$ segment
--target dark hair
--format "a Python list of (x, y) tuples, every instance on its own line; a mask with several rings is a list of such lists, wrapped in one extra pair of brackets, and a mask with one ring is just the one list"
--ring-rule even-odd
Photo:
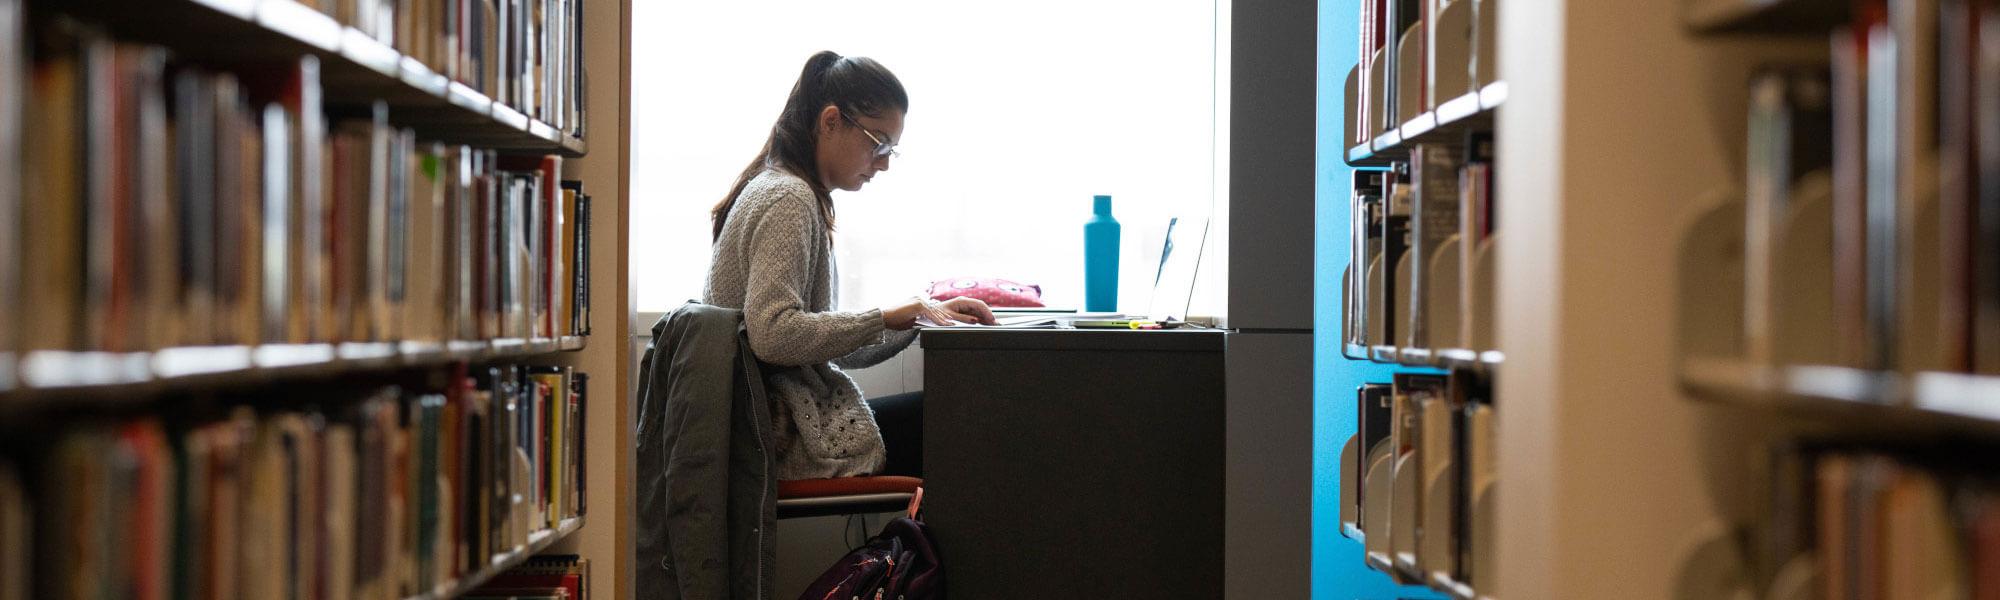
[(731, 208), (750, 180), (768, 168), (782, 169), (805, 180), (815, 193), (822, 218), (831, 232), (833, 225), (833, 207), (829, 192), (820, 180), (816, 160), (818, 138), (817, 119), (824, 107), (831, 105), (845, 113), (881, 117), (887, 109), (908, 112), (908, 97), (898, 79), (878, 62), (864, 57), (843, 57), (831, 51), (820, 51), (808, 59), (763, 147), (739, 176), (728, 195), (712, 209), (713, 237), (719, 239)]

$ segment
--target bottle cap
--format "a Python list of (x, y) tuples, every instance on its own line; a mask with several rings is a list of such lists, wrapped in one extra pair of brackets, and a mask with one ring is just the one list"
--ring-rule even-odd
[(1111, 211), (1111, 196), (1107, 195), (1096, 195), (1094, 198), (1094, 213), (1100, 215), (1109, 215)]

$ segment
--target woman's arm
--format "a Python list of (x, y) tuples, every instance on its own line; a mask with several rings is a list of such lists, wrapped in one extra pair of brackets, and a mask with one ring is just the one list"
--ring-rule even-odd
[(856, 312), (808, 312), (805, 298), (812, 284), (813, 250), (823, 232), (817, 225), (815, 208), (809, 199), (793, 192), (771, 203), (758, 218), (751, 233), (748, 277), (745, 302), (745, 320), (752, 350), (762, 360), (778, 365), (795, 366), (824, 363), (848, 354), (866, 345), (882, 343), (885, 329), (884, 314), (879, 310)]
[(867, 345), (833, 361), (835, 365), (843, 369), (865, 369), (879, 364), (901, 352), (916, 339), (917, 329), (889, 332), (881, 343)]

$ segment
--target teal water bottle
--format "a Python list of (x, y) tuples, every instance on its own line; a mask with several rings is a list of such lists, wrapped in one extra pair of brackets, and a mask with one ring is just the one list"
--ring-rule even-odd
[(1094, 199), (1093, 217), (1085, 224), (1085, 310), (1091, 312), (1115, 312), (1117, 307), (1120, 225), (1111, 215), (1111, 195), (1096, 195)]

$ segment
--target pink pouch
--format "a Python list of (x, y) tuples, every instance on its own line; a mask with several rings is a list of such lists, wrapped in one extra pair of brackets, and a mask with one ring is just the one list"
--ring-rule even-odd
[(928, 294), (931, 299), (941, 301), (962, 296), (980, 299), (992, 307), (1043, 307), (1040, 287), (997, 278), (950, 278), (933, 282)]

